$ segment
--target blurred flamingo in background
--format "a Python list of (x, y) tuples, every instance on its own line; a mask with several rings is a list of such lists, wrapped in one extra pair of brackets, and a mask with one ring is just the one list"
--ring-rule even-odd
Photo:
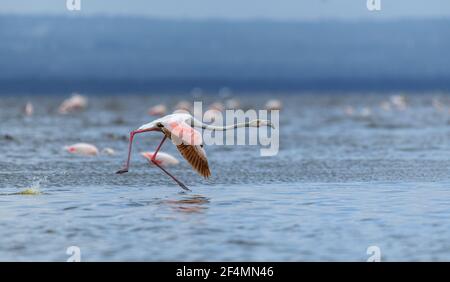
[(104, 148), (101, 152), (102, 152), (102, 154), (110, 156), (115, 155), (115, 150), (111, 148), (107, 147), (108, 148)]
[(78, 143), (64, 147), (65, 150), (70, 153), (75, 154), (87, 156), (94, 156), (98, 155), (99, 151), (96, 146), (86, 143)]
[(404, 111), (407, 107), (406, 97), (402, 95), (393, 95), (390, 97), (390, 101), (393, 106), (398, 110)]
[(159, 104), (152, 107), (148, 110), (149, 115), (156, 116), (161, 116), (165, 115), (167, 111), (167, 107), (166, 106), (162, 104)]
[(282, 102), (281, 101), (276, 99), (272, 99), (272, 100), (267, 101), (265, 107), (268, 110), (281, 110), (282, 106)]
[(145, 158), (152, 163), (151, 160), (153, 157), (155, 154), (155, 160), (157, 163), (163, 166), (170, 166), (179, 164), (179, 160), (178, 160), (170, 154), (162, 152), (158, 152), (158, 153), (156, 156), (155, 153), (156, 152), (142, 152), (141, 155)]
[(31, 102), (27, 102), (23, 109), (23, 112), (25, 116), (32, 116), (34, 111), (34, 108), (32, 103)]
[(192, 107), (190, 102), (186, 101), (181, 101), (177, 103), (174, 108), (175, 108), (175, 111), (173, 112), (180, 112), (180, 113), (184, 111), (185, 112), (191, 112), (191, 107)]
[(59, 114), (65, 114), (82, 110), (86, 108), (88, 103), (88, 101), (86, 97), (80, 95), (75, 93), (70, 98), (65, 100), (60, 106), (58, 110)]

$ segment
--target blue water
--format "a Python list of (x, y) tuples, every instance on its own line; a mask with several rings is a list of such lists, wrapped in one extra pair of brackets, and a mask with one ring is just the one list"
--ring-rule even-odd
[[(450, 178), (448, 173), (450, 154), (449, 98), (446, 94), (411, 95), (407, 97), (407, 109), (384, 111), (379, 107), (381, 101), (389, 99), (387, 95), (318, 95), (306, 94), (298, 96), (284, 95), (278, 97), (284, 102), (280, 126), (281, 147), (279, 154), (273, 157), (261, 157), (256, 146), (206, 146), (212, 174), (210, 180), (203, 180), (191, 170), (185, 161), (170, 170), (194, 191), (184, 192), (156, 168), (150, 166), (136, 152), (154, 149), (161, 137), (157, 133), (137, 137), (133, 164), (128, 174), (114, 175), (126, 156), (128, 131), (152, 119), (146, 115), (147, 107), (162, 100), (154, 96), (142, 96), (90, 98), (89, 108), (83, 113), (61, 116), (55, 110), (62, 98), (56, 97), (31, 98), (37, 112), (31, 119), (20, 116), (20, 110), (27, 98), (0, 97), (0, 223), (0, 260), (27, 261), (64, 261), (69, 257), (65, 250), (70, 246), (79, 246), (82, 261), (232, 260), (323, 261), (366, 261), (370, 255), (365, 253), (369, 246), (379, 246), (382, 261), (442, 261), (450, 259)], [(96, 144), (99, 148), (112, 147), (118, 152), (113, 156), (84, 157), (70, 155), (63, 150), (63, 146), (82, 141)], [(260, 108), (270, 95), (240, 96), (243, 106)], [(446, 109), (439, 111), (430, 104), (432, 97), (438, 97)], [(172, 144), (166, 143), (163, 150), (181, 158)], [(32, 186), (41, 193), (34, 195), (17, 194)], [(161, 99), (173, 106), (180, 97), (166, 96)], [(350, 104), (355, 108), (355, 115), (346, 115), (343, 109)], [(360, 113), (364, 107), (372, 108), (369, 116)], [(217, 98), (205, 97), (205, 103), (213, 102)]]

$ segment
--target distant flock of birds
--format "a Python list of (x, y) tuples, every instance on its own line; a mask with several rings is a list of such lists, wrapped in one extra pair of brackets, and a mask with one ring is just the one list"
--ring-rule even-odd
[[(140, 155), (149, 161), (149, 163), (158, 167), (169, 176), (183, 189), (190, 190), (184, 184), (166, 170), (165, 167), (176, 165), (180, 163), (178, 159), (167, 153), (159, 151), (162, 145), (167, 138), (173, 141), (179, 140), (177, 147), (181, 154), (188, 162), (197, 173), (206, 178), (210, 176), (210, 172), (200, 133), (194, 127), (212, 130), (230, 130), (241, 127), (257, 127), (266, 126), (274, 128), (270, 121), (258, 119), (243, 123), (224, 126), (214, 126), (209, 124), (205, 124), (197, 120), (190, 114), (192, 111), (192, 103), (182, 100), (176, 104), (172, 113), (169, 113), (168, 107), (164, 104), (158, 104), (153, 106), (148, 109), (148, 114), (159, 118), (152, 122), (145, 124), (137, 129), (130, 132), (128, 156), (125, 167), (116, 172), (122, 174), (128, 171), (130, 161), (133, 138), (135, 134), (151, 131), (157, 131), (162, 132), (164, 136), (160, 144), (154, 152), (141, 152)], [(65, 146), (64, 150), (71, 154), (86, 156), (96, 156), (101, 153), (107, 155), (113, 155), (117, 152), (111, 148), (105, 148), (100, 152), (95, 145), (87, 143), (77, 143), (71, 145)], [(58, 114), (66, 114), (78, 112), (86, 109), (88, 105), (88, 98), (76, 93), (69, 98), (63, 101), (58, 108)], [(217, 114), (221, 114), (225, 109), (240, 109), (240, 101), (231, 97), (224, 102), (215, 102), (210, 104), (204, 118), (212, 123), (215, 119)], [(282, 104), (281, 100), (271, 99), (266, 102), (265, 109), (270, 110), (281, 110)], [(32, 116), (34, 111), (32, 102), (27, 102), (23, 109), (24, 116)]]
[[(379, 109), (385, 112), (401, 111), (405, 111), (408, 107), (408, 103), (406, 97), (403, 95), (391, 95), (388, 99), (382, 100), (379, 104)], [(366, 106), (359, 108), (349, 105), (348, 105), (343, 108), (344, 115), (351, 117), (353, 116), (360, 117), (370, 117), (372, 114), (375, 108)], [(438, 97), (433, 97), (431, 100), (431, 105), (437, 112), (442, 113), (446, 112), (450, 114), (450, 110)]]
[[(67, 114), (82, 111), (88, 107), (88, 98), (75, 92), (71, 97), (63, 101), (58, 108), (58, 114)], [(115, 150), (111, 148), (105, 148), (100, 152), (95, 145), (84, 143), (77, 143), (63, 148), (68, 152), (74, 154), (89, 156), (99, 155), (101, 153), (107, 155), (115, 155)], [(232, 98), (222, 102), (215, 102), (209, 105), (208, 110), (205, 114), (204, 119), (213, 122), (216, 114), (220, 114), (227, 109), (239, 109), (241, 105), (238, 99)], [(388, 99), (384, 100), (379, 103), (379, 109), (386, 112), (395, 111), (403, 111), (407, 109), (408, 105), (406, 97), (402, 95), (391, 95)], [(348, 105), (343, 108), (343, 113), (347, 116), (353, 116), (368, 117), (372, 115), (373, 108), (366, 106), (358, 108)], [(169, 113), (169, 107), (164, 104), (158, 104), (148, 108), (148, 115), (156, 117), (162, 117)], [(173, 114), (181, 113), (192, 112), (192, 103), (181, 99), (174, 107)], [(166, 166), (175, 165), (179, 163), (174, 157), (168, 154), (159, 152), (157, 159), (162, 165)], [(283, 106), (281, 101), (277, 99), (271, 99), (266, 102), (265, 109), (270, 110), (281, 110)], [(447, 108), (445, 104), (435, 97), (433, 97), (430, 104), (439, 112), (445, 112)], [(24, 116), (32, 116), (34, 112), (34, 108), (32, 102), (27, 102), (23, 109)], [(150, 161), (152, 152), (143, 152), (141, 155)]]
[[(407, 106), (407, 104), (406, 97), (402, 95), (392, 95), (386, 100), (381, 101), (379, 105), (380, 109), (387, 112), (394, 110), (402, 111), (406, 110)], [(350, 116), (355, 116), (355, 115), (363, 117), (367, 117), (371, 115), (373, 110), (369, 107), (364, 107), (358, 111), (352, 106), (349, 105), (344, 108), (344, 111), (345, 115)]]
[[(194, 127), (212, 130), (230, 130), (241, 127), (247, 127), (274, 126), (267, 120), (253, 120), (245, 123), (222, 126), (215, 126), (198, 121), (190, 114), (193, 110), (190, 102), (182, 100), (175, 105), (172, 113), (165, 104), (154, 105), (148, 109), (148, 115), (159, 118), (130, 132), (128, 156), (125, 166), (116, 173), (127, 173), (130, 163), (133, 138), (135, 134), (153, 131), (157, 131), (163, 133), (163, 139), (154, 152), (141, 152), (140, 155), (159, 168), (176, 182), (182, 189), (189, 190), (184, 184), (166, 170), (167, 167), (179, 164), (179, 160), (170, 154), (160, 151), (162, 145), (166, 139), (174, 141), (178, 140), (182, 141), (175, 145), (181, 154), (198, 174), (206, 178), (210, 176), (210, 171), (200, 133)], [(111, 148), (105, 148), (100, 152), (95, 145), (86, 143), (78, 143), (63, 147), (68, 153), (86, 156), (95, 156), (101, 153), (107, 155), (115, 155), (115, 150)], [(75, 93), (69, 98), (63, 101), (58, 109), (58, 114), (66, 114), (78, 112), (84, 110), (88, 105), (87, 97)], [(240, 101), (231, 97), (224, 102), (217, 101), (209, 105), (204, 117), (206, 121), (212, 122), (216, 119), (216, 115), (227, 109), (240, 109)], [(379, 109), (386, 112), (395, 111), (405, 111), (408, 106), (406, 97), (402, 95), (393, 95), (379, 103)], [(359, 109), (347, 104), (342, 111), (347, 116), (368, 117), (372, 115), (373, 108), (365, 106)], [(276, 99), (266, 101), (265, 110), (282, 110), (282, 101)], [(447, 106), (434, 96), (430, 104), (439, 112), (445, 112)], [(32, 102), (27, 102), (23, 109), (24, 116), (32, 116), (34, 111)]]

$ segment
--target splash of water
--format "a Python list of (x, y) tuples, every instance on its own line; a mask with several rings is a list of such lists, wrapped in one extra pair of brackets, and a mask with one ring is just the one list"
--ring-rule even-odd
[(47, 177), (46, 176), (38, 178), (38, 177), (33, 178), (32, 184), (28, 187), (21, 191), (16, 194), (20, 195), (39, 195), (42, 193), (41, 190), (41, 183), (45, 182), (47, 179)]

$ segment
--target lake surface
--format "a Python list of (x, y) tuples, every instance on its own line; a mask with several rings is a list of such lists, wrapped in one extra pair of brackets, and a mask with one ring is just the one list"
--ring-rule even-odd
[[(161, 150), (178, 157), (182, 164), (167, 169), (192, 188), (192, 192), (184, 192), (158, 169), (149, 165), (137, 152), (154, 150), (161, 138), (160, 133), (149, 133), (136, 137), (132, 165), (128, 174), (115, 174), (126, 158), (128, 132), (153, 119), (147, 115), (147, 107), (163, 102), (173, 106), (182, 97), (173, 95), (90, 97), (88, 110), (77, 114), (59, 115), (56, 110), (63, 97), (0, 97), (0, 261), (66, 261), (69, 257), (65, 250), (70, 246), (79, 246), (82, 261), (183, 261), (187, 260), (240, 261), (254, 260), (261, 261), (365, 261), (371, 256), (365, 252), (370, 245), (380, 247), (382, 261), (450, 261), (450, 106), (450, 96), (440, 93), (406, 95), (406, 109), (383, 110), (379, 103), (389, 100), (389, 95), (362, 94), (330, 95), (325, 94), (277, 95), (285, 106), (280, 114), (280, 152), (274, 157), (260, 157), (259, 146), (205, 146), (213, 176), (207, 180), (200, 178), (181, 157), (172, 143), (166, 143)], [(79, 142), (89, 142), (102, 149), (108, 147), (115, 149), (117, 155), (90, 157), (70, 155), (62, 147)], [(244, 108), (262, 108), (270, 94), (236, 96)], [(35, 114), (31, 117), (21, 116), (21, 108), (28, 100), (34, 104)], [(19, 193), (31, 187), (39, 194), (27, 195)], [(213, 96), (204, 96), (206, 104), (219, 100)]]

